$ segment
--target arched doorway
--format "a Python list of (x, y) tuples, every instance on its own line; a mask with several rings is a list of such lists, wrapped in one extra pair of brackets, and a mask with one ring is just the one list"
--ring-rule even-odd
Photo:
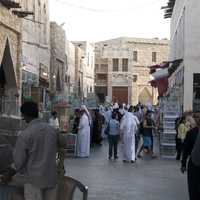
[(153, 102), (152, 94), (150, 93), (147, 87), (146, 87), (144, 88), (143, 88), (139, 95), (138, 100), (140, 103), (144, 104), (148, 104), (148, 103), (152, 104)]
[(2, 60), (0, 63), (0, 113), (6, 114), (9, 115), (18, 115), (17, 93), (18, 93), (16, 77), (14, 69), (14, 67), (10, 50), (10, 47), (9, 40), (7, 39), (3, 55)]

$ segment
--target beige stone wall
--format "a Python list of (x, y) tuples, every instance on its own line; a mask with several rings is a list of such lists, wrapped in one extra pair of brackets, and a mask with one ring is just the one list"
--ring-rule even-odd
[(77, 88), (75, 82), (75, 47), (71, 42), (67, 40), (66, 43), (66, 48), (67, 64), (66, 62), (67, 66), (66, 73), (69, 78), (70, 76), (70, 82), (68, 86), (68, 92), (70, 93), (74, 93)]
[[(82, 58), (82, 50), (77, 46), (75, 46), (75, 88), (78, 88), (75, 90), (75, 94), (80, 97), (82, 98), (83, 96), (83, 73)], [(80, 84), (79, 86), (79, 82), (80, 80)]]
[(95, 54), (94, 52), (95, 48), (93, 43), (90, 43), (86, 41), (74, 41), (72, 42), (75, 46), (80, 48), (82, 52), (81, 59), (81, 63), (83, 75), (83, 93), (84, 97), (87, 97), (89, 93), (94, 93), (94, 75), (95, 67)]
[(59, 74), (61, 90), (60, 92), (64, 92), (65, 87), (65, 83), (66, 65), (66, 45), (65, 32), (62, 28), (61, 26), (54, 22), (51, 22), (50, 31), (51, 35), (50, 33), (51, 55), (51, 65), (50, 69), (51, 79), (50, 83), (51, 87), (51, 92), (56, 92), (56, 85), (58, 76), (58, 72)]
[[(153, 39), (131, 38), (118, 38), (97, 43), (96, 44), (95, 48), (96, 56), (96, 62), (98, 62), (99, 64), (100, 58), (108, 59), (108, 86), (107, 84), (108, 91), (108, 95), (111, 99), (112, 95), (112, 87), (117, 85), (118, 86), (126, 86), (130, 88), (128, 98), (129, 103), (136, 105), (141, 99), (145, 103), (149, 102), (155, 104), (157, 103), (157, 91), (153, 88), (151, 86), (149, 82), (151, 79), (149, 72), (149, 66), (162, 63), (164, 61), (168, 60), (168, 55), (169, 47), (168, 45), (169, 41), (165, 40)], [(119, 60), (119, 68), (118, 72), (113, 72), (112, 59), (117, 57)], [(128, 72), (122, 72), (122, 59), (127, 57), (128, 61)], [(152, 52), (157, 52), (157, 58), (156, 62), (152, 62)], [(133, 51), (137, 51), (138, 59), (136, 63), (133, 59)]]
[[(183, 111), (193, 110), (194, 97), (193, 82), (193, 78), (194, 74), (200, 73), (200, 66), (199, 68), (200, 58), (199, 54), (200, 50), (200, 24), (198, 20), (200, 11), (200, 1), (196, 0), (189, 0), (191, 1), (183, 0), (176, 0), (176, 2), (171, 20), (171, 34), (170, 36), (171, 40), (170, 49), (170, 59), (174, 60), (177, 59), (183, 59), (183, 67), (181, 64), (180, 66), (171, 78), (169, 82), (170, 85), (174, 85), (174, 83), (178, 82), (179, 76), (179, 70), (183, 70), (181, 69), (184, 68), (184, 82), (179, 86), (181, 91), (182, 91), (180, 95), (177, 99), (177, 103), (183, 102)], [(183, 92), (182, 90), (183, 87)]]
[(1, 112), (4, 114), (10, 116), (15, 116), (15, 117), (19, 115), (19, 112), (20, 98), (17, 97), (20, 96), (20, 88), (21, 90), (20, 81), (20, 76), (21, 54), (21, 19), (18, 18), (14, 15), (6, 8), (0, 3), (0, 63), (1, 65), (4, 53), (5, 51), (6, 53), (6, 60), (3, 64), (6, 78), (5, 91), (6, 98), (4, 97), (2, 102), (1, 102), (3, 110), (2, 108)]
[(10, 49), (15, 72), (17, 76), (17, 79), (19, 79), (20, 56), (21, 38), (21, 32), (20, 34), (21, 28), (21, 21), (15, 16), (10, 13), (5, 7), (0, 4), (0, 62), (2, 61), (3, 55), (4, 52), (7, 39), (8, 39), (10, 45)]
[(25, 71), (28, 71), (37, 75), (38, 79), (38, 84), (39, 82), (39, 74), (40, 66), (43, 66), (48, 72), (49, 74), (50, 68), (50, 33), (49, 10), (49, 0), (40, 0), (36, 1), (32, 0), (26, 1), (28, 0), (20, 0), (21, 2), (22, 9), (28, 11), (33, 12), (34, 14), (27, 17), (27, 18), (31, 20), (22, 19), (22, 61)]

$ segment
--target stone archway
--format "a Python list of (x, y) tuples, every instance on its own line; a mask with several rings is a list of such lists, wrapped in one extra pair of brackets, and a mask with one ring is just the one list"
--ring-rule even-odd
[(153, 99), (152, 95), (148, 89), (147, 87), (144, 87), (141, 91), (138, 98), (138, 101), (143, 104), (151, 103), (152, 104), (153, 103)]
[(5, 78), (5, 85), (4, 83), (5, 89), (9, 90), (12, 89), (16, 91), (17, 93), (17, 85), (16, 76), (15, 72), (12, 58), (10, 48), (9, 40), (7, 39), (4, 51), (3, 56), (0, 67), (1, 67), (1, 71), (4, 72)]
[(9, 40), (7, 39), (3, 55), (2, 60), (0, 63), (0, 84), (1, 90), (0, 97), (1, 101), (0, 103), (1, 105), (0, 112), (10, 115), (11, 114), (17, 115), (17, 101), (16, 97), (18, 93), (17, 85), (16, 76), (15, 72), (12, 58), (10, 48)]

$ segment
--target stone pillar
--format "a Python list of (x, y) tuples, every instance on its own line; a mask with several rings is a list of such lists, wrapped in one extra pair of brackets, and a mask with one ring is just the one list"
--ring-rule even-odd
[(136, 105), (138, 102), (138, 89), (139, 89), (137, 84), (138, 83), (134, 82), (132, 84), (132, 105)]
[(108, 87), (107, 85), (108, 89), (107, 87), (108, 95), (110, 98), (111, 100), (112, 98), (112, 59), (110, 59), (112, 58), (108, 59)]

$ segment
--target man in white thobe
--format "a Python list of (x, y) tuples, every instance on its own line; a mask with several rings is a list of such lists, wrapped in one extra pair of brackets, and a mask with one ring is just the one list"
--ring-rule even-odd
[(50, 119), (49, 120), (49, 125), (58, 130), (59, 128), (59, 121), (57, 116), (57, 112), (55, 111), (54, 111), (50, 114), (52, 115)]
[(122, 110), (121, 112), (123, 115), (122, 119), (121, 120), (120, 128), (122, 136), (123, 152), (123, 161), (125, 162), (129, 162), (134, 163), (135, 161), (135, 135), (137, 131), (137, 124), (134, 118), (132, 113), (127, 112), (126, 110)]
[(90, 122), (88, 114), (89, 113), (86, 107), (87, 106), (81, 106), (81, 111), (80, 109), (81, 115), (81, 116), (79, 124), (79, 128), (77, 137), (78, 137), (77, 147), (77, 151), (78, 157), (83, 157), (81, 158), (88, 157), (89, 157), (90, 153)]

